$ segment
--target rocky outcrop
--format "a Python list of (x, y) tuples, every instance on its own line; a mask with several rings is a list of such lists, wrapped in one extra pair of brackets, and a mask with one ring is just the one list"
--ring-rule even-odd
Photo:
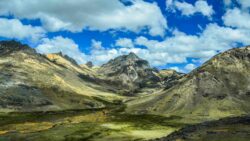
[(159, 78), (160, 77), (165, 89), (168, 89), (177, 84), (178, 84), (180, 79), (185, 76), (185, 74), (178, 72), (174, 70), (168, 69), (162, 69), (164, 70), (160, 70), (158, 73)]
[(133, 93), (137, 90), (141, 88), (148, 87), (159, 87), (160, 78), (156, 75), (156, 70), (150, 67), (149, 63), (147, 61), (140, 58), (135, 54), (133, 53), (129, 53), (131, 54), (120, 56), (118, 57), (101, 66), (101, 67), (98, 71), (98, 73), (103, 74), (105, 77), (107, 79), (114, 82), (114, 83), (118, 84), (117, 86), (125, 90), (129, 93)]
[(29, 52), (35, 53), (35, 50), (31, 48), (27, 45), (24, 45), (19, 42), (15, 41), (16, 40), (13, 40), (9, 41), (0, 41), (0, 54), (1, 56), (10, 54), (11, 53), (18, 51)]
[(87, 67), (92, 68), (94, 66), (92, 62), (90, 61), (89, 60), (86, 64)]

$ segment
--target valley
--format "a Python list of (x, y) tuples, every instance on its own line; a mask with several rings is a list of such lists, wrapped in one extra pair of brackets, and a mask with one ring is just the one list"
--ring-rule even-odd
[(47, 54), (40, 54), (28, 46), (15, 41), (0, 41), (0, 141), (18, 141), (22, 140), (29, 141), (80, 141), (85, 140), (98, 141), (123, 140), (121, 141), (142, 140), (184, 141), (201, 140), (218, 141), (225, 138), (230, 141), (237, 139), (245, 141), (249, 138), (250, 124), (248, 116), (250, 112), (250, 46), (237, 48), (226, 51), (215, 56), (196, 69), (187, 74), (180, 73), (174, 70), (160, 70), (151, 67), (149, 63), (133, 53), (116, 57), (102, 66), (93, 66), (90, 61), (86, 64), (78, 64), (70, 57), (61, 53)]
[(133, 140), (140, 141), (150, 140), (157, 141), (198, 141), (202, 140), (207, 141), (221, 141), (221, 139), (229, 141), (248, 141), (250, 134), (250, 125), (249, 116), (227, 118), (214, 121), (205, 122), (200, 124), (198, 123), (184, 123), (181, 117), (167, 117), (156, 115), (139, 115), (119, 114), (115, 111), (104, 109), (99, 109), (93, 110), (70, 111), (52, 112), (22, 113), (0, 114), (0, 141), (18, 141), (20, 140), (31, 141), (35, 140), (40, 141), (71, 141), (88, 140), (92, 141), (96, 140), (105, 141), (116, 140), (129, 141)]
[(73, 111), (56, 112), (40, 113), (14, 113), (0, 116), (1, 121), (0, 134), (0, 140), (2, 141), (25, 140), (30, 141), (34, 140), (41, 141), (45, 140), (52, 141), (61, 141), (68, 140), (66, 141), (91, 140), (100, 140), (104, 141), (115, 140), (122, 140), (126, 141), (131, 140), (147, 140), (166, 136), (168, 134), (179, 129), (184, 126), (184, 124), (178, 123), (175, 118), (168, 118), (160, 116), (146, 115), (139, 115), (117, 114), (104, 109), (102, 110), (95, 110)]

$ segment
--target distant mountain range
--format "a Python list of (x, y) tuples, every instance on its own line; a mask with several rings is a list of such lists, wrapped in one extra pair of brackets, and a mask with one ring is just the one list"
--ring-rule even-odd
[(70, 57), (61, 53), (42, 55), (37, 53), (34, 49), (15, 41), (0, 41), (0, 106), (3, 111), (37, 111), (58, 110), (75, 109), (98, 108), (103, 108), (114, 101), (127, 99), (126, 95), (135, 95), (140, 92), (141, 89), (148, 87), (156, 89), (162, 88), (161, 83), (161, 78), (155, 74), (157, 74), (157, 70), (150, 68), (150, 67), (147, 61), (141, 59), (132, 53), (128, 55), (121, 56), (100, 67), (95, 67), (89, 66), (90, 62), (86, 65), (83, 64), (79, 65)]
[(16, 41), (0, 41), (0, 107), (1, 111), (47, 111), (77, 109), (104, 108), (117, 103), (126, 105), (125, 112), (136, 114), (157, 114), (167, 116), (195, 117), (203, 120), (220, 118), (235, 115), (249, 114), (250, 110), (250, 47), (232, 49), (215, 56), (200, 67), (187, 74), (183, 74), (172, 70), (158, 70), (151, 67), (147, 61), (140, 58), (135, 54), (131, 53), (127, 55), (120, 56), (99, 67), (93, 66), (91, 62), (87, 64), (78, 64), (70, 57), (61, 53), (42, 55), (38, 53), (33, 49)]

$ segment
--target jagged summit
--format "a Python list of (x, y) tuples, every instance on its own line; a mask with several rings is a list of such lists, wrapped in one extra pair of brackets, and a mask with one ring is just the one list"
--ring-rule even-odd
[(57, 54), (69, 61), (75, 65), (79, 65), (78, 64), (75, 60), (75, 59), (72, 58), (67, 55), (62, 53), (63, 52), (58, 52), (60, 53), (55, 53)]
[(17, 48), (21, 48), (26, 46), (27, 47), (29, 46), (22, 44), (22, 43), (15, 40), (10, 40), (8, 41), (0, 41), (0, 43), (1, 47), (10, 48), (8, 47)]
[(133, 52), (131, 52), (127, 55), (124, 56), (128, 59), (132, 59), (136, 60), (137, 59), (141, 59)]
[(134, 53), (130, 53), (127, 55), (123, 55), (116, 58), (101, 66), (100, 70), (99, 68), (99, 73), (103, 74), (107, 77), (106, 78), (111, 80), (112, 81), (120, 81), (121, 87), (126, 87), (131, 90), (133, 90), (144, 87), (152, 86), (156, 86), (159, 81), (160, 83), (160, 81), (159, 77), (155, 75), (155, 69), (151, 68), (148, 62), (149, 61), (144, 60), (140, 58)]
[(149, 66), (148, 62), (144, 60), (143, 60), (136, 55), (136, 54), (132, 52), (127, 55), (123, 55), (119, 56), (114, 59), (111, 60), (107, 63), (102, 65), (102, 67), (104, 67), (110, 65), (119, 65), (117, 64), (123, 65), (127, 65), (134, 64), (138, 61), (142, 61), (147, 65)]
[(14, 52), (15, 51), (28, 51), (35, 52), (35, 50), (31, 48), (27, 45), (26, 45), (14, 40), (9, 40), (11, 41), (0, 41), (0, 54), (3, 55)]
[(85, 64), (88, 68), (92, 68), (94, 66), (92, 62), (90, 61), (89, 61)]

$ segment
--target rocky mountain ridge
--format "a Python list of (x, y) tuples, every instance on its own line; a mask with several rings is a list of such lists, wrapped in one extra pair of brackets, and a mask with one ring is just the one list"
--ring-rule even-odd
[(180, 79), (178, 84), (169, 89), (154, 95), (141, 98), (129, 102), (127, 112), (144, 113), (152, 114), (171, 115), (186, 117), (191, 117), (204, 120), (211, 119), (216, 119), (229, 116), (238, 116), (250, 113), (250, 105), (249, 103), (250, 99), (249, 95), (250, 91), (250, 47), (248, 46), (243, 48), (238, 48), (232, 49), (217, 55), (205, 63), (200, 67), (194, 70)]
[(120, 85), (119, 87), (124, 87), (130, 91), (134, 93), (137, 90), (141, 88), (150, 87), (160, 87), (160, 81), (161, 83), (160, 77), (159, 77), (155, 74), (158, 73), (158, 70), (151, 68), (148, 62), (147, 61), (140, 58), (135, 54), (131, 52), (130, 54), (117, 57), (117, 58), (111, 60), (107, 63), (101, 66), (97, 73), (99, 73), (104, 75), (106, 79), (115, 81), (119, 81)]
[(1, 51), (0, 60), (0, 111), (50, 111), (59, 110), (76, 109), (97, 108), (101, 108), (107, 106), (103, 103), (108, 103), (122, 98), (122, 97), (108, 91), (102, 86), (83, 79), (83, 76), (91, 75), (90, 71), (82, 68), (60, 54), (56, 54), (49, 56), (39, 54), (33, 49), (16, 41), (2, 41), (0, 44)]

